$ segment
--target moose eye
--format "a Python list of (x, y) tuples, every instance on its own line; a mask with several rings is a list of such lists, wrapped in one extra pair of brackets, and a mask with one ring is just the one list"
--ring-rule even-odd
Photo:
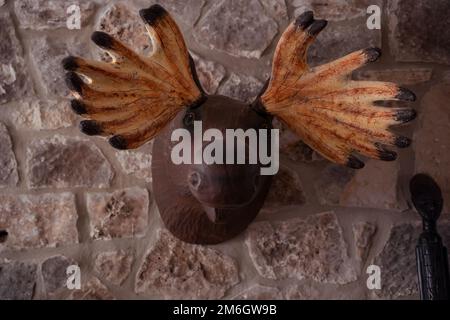
[(187, 112), (183, 119), (184, 126), (189, 127), (193, 125), (195, 118), (195, 114), (191, 112)]

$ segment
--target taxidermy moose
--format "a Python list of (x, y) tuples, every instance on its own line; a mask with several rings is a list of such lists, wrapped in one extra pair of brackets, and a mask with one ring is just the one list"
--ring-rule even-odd
[(370, 62), (374, 62), (380, 55), (380, 49), (372, 48), (356, 51), (335, 61), (310, 69), (306, 60), (307, 48), (326, 25), (327, 20), (315, 20), (312, 12), (308, 11), (299, 16), (283, 33), (275, 51), (271, 77), (254, 103), (248, 104), (223, 96), (206, 94), (199, 83), (193, 63), (179, 28), (169, 14), (159, 4), (139, 11), (151, 39), (153, 50), (150, 56), (142, 56), (106, 33), (94, 32), (91, 40), (113, 58), (111, 63), (93, 61), (77, 57), (64, 58), (63, 65), (67, 71), (66, 82), (76, 99), (71, 101), (71, 108), (78, 114), (87, 119), (80, 123), (80, 130), (87, 135), (110, 136), (109, 143), (117, 149), (135, 149), (154, 138), (152, 172), (155, 199), (166, 227), (177, 237), (186, 242), (202, 244), (220, 243), (241, 233), (255, 217), (263, 204), (271, 184), (271, 175), (261, 175), (260, 170), (265, 164), (196, 163), (192, 164), (175, 164), (171, 159), (171, 150), (175, 147), (170, 135), (174, 130), (183, 128), (192, 132), (196, 121), (202, 121), (203, 130), (213, 128), (223, 131), (227, 129), (257, 129), (259, 140), (263, 129), (271, 129), (273, 116), (277, 118), (291, 129), (308, 145), (330, 161), (356, 169), (362, 169), (364, 164), (354, 153), (380, 160), (391, 161), (396, 159), (396, 153), (385, 148), (389, 146), (408, 147), (411, 139), (389, 132), (388, 126), (406, 123), (415, 118), (415, 110), (407, 108), (387, 108), (374, 105), (374, 101), (385, 100), (414, 101), (415, 97), (413, 93), (392, 83), (372, 81), (351, 81), (349, 77), (352, 71)]

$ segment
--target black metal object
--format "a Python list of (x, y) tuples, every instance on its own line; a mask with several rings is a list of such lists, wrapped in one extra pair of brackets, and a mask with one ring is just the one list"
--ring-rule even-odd
[(420, 294), (421, 300), (446, 300), (450, 299), (450, 276), (449, 272), (447, 251), (437, 230), (436, 223), (439, 217), (443, 207), (443, 200), (440, 188), (432, 178), (424, 174), (416, 174), (410, 182), (410, 189), (412, 202), (422, 218), (423, 222), (423, 230), (419, 238), (416, 248), (416, 256)]

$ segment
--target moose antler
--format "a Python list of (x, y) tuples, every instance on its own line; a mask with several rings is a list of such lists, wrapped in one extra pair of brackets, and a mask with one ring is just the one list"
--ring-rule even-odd
[(415, 110), (408, 108), (388, 108), (375, 106), (374, 102), (380, 100), (393, 100), (414, 101), (415, 97), (413, 93), (392, 83), (372, 81), (353, 81), (348, 78), (351, 72), (367, 63), (376, 61), (381, 54), (379, 49), (371, 48), (357, 51), (332, 62), (310, 69), (306, 61), (307, 49), (319, 33), (327, 24), (327, 20), (315, 20), (311, 11), (302, 14), (284, 32), (277, 46), (273, 62), (272, 75), (266, 90), (254, 104), (276, 116), (302, 138), (304, 142), (331, 161), (357, 169), (363, 167), (364, 163), (353, 155), (355, 151), (367, 157), (389, 161), (396, 159), (396, 153), (386, 149), (384, 145), (396, 146), (400, 148), (409, 146), (411, 139), (393, 134), (387, 130), (389, 126), (408, 122), (415, 118), (416, 114)]
[(89, 135), (113, 136), (108, 140), (112, 146), (119, 149), (129, 149), (138, 147), (154, 137), (169, 121), (173, 119), (180, 109), (200, 103), (204, 96), (192, 66), (192, 61), (179, 28), (167, 12), (160, 5), (154, 5), (147, 9), (140, 10), (140, 15), (144, 22), (152, 43), (153, 49), (150, 58), (138, 55), (125, 45), (104, 32), (94, 32), (91, 38), (93, 42), (112, 56), (112, 63), (99, 62), (71, 56), (63, 60), (63, 67), (69, 71), (66, 75), (67, 84), (77, 99), (71, 101), (71, 106), (75, 112), (88, 119), (80, 123), (81, 131)]

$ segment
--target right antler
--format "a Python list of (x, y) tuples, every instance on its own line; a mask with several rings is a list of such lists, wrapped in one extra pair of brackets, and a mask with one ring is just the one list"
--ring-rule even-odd
[(356, 168), (362, 168), (365, 164), (353, 155), (354, 151), (371, 158), (390, 161), (396, 159), (396, 153), (386, 149), (384, 145), (394, 145), (401, 148), (409, 146), (411, 139), (393, 134), (387, 130), (389, 126), (408, 122), (415, 118), (416, 112), (409, 108), (387, 108), (375, 106), (374, 102), (380, 100), (393, 100), (414, 101), (415, 97), (413, 93), (392, 83), (373, 81), (351, 81), (349, 77), (352, 71), (370, 62), (376, 61), (380, 55), (380, 50), (375, 47), (354, 52), (340, 59), (309, 70), (306, 60), (307, 49), (317, 35), (328, 23), (324, 20), (314, 20), (312, 12), (305, 12), (292, 23), (283, 34), (276, 49), (273, 62), (272, 75), (267, 89), (257, 102), (268, 112), (276, 116), (296, 133), (303, 141), (330, 161)]

